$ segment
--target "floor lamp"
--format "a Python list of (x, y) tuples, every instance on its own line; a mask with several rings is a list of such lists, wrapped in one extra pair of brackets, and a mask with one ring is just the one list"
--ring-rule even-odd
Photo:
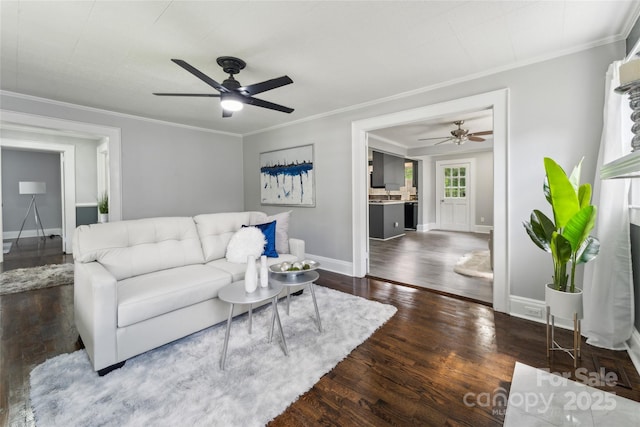
[(17, 243), (20, 237), (27, 218), (33, 206), (36, 225), (36, 233), (39, 237), (38, 226), (42, 232), (42, 239), (46, 238), (37, 206), (36, 199), (37, 194), (46, 194), (46, 182), (19, 181), (19, 194), (23, 195), (31, 195), (32, 197), (21, 226), (16, 242)]

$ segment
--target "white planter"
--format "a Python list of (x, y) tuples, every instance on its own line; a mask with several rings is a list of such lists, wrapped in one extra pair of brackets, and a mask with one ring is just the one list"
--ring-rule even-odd
[(98, 222), (101, 223), (107, 223), (108, 221), (109, 215), (108, 213), (106, 214), (99, 213), (98, 216)]
[(545, 300), (546, 304), (550, 309), (550, 314), (557, 317), (572, 320), (574, 319), (574, 313), (577, 313), (577, 319), (583, 319), (583, 290), (576, 287), (574, 293), (558, 291), (554, 289), (552, 284), (547, 284), (545, 288)]

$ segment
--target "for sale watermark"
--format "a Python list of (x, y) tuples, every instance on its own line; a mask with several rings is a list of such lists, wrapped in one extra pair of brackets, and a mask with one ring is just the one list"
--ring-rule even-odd
[[(499, 387), (490, 392), (475, 393), (471, 392), (464, 394), (463, 403), (469, 407), (476, 407), (491, 408), (493, 415), (505, 415), (507, 406), (519, 408), (528, 413), (539, 414), (545, 414), (552, 410), (552, 403), (556, 402), (565, 411), (589, 410), (594, 411), (610, 411), (616, 408), (615, 394), (596, 389), (587, 389), (583, 387), (571, 387), (571, 380), (572, 372), (552, 373), (548, 369), (537, 371), (535, 387), (527, 391), (514, 391), (510, 393), (504, 387)], [(587, 386), (596, 387), (612, 387), (616, 385), (618, 380), (617, 375), (612, 372), (606, 372), (603, 368), (597, 372), (589, 371), (585, 368), (578, 368), (574, 373), (576, 380)]]

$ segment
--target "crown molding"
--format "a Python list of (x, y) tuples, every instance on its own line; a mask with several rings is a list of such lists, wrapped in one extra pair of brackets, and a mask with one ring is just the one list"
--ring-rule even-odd
[(173, 122), (166, 121), (130, 114), (81, 105), (72, 103), (45, 98), (14, 92), (4, 90), (0, 90), (0, 96), (4, 96), (39, 102), (52, 105), (77, 109), (85, 111), (104, 114), (124, 118), (138, 120), (158, 124), (192, 130), (229, 136), (241, 138), (243, 134), (239, 134), (211, 129), (199, 127)]

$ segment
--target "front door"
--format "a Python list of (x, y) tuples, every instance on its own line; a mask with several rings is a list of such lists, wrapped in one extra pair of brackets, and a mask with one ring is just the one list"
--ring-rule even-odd
[(471, 164), (467, 162), (442, 161), (437, 163), (436, 196), (436, 220), (439, 229), (443, 230), (458, 231), (470, 231), (470, 206)]

